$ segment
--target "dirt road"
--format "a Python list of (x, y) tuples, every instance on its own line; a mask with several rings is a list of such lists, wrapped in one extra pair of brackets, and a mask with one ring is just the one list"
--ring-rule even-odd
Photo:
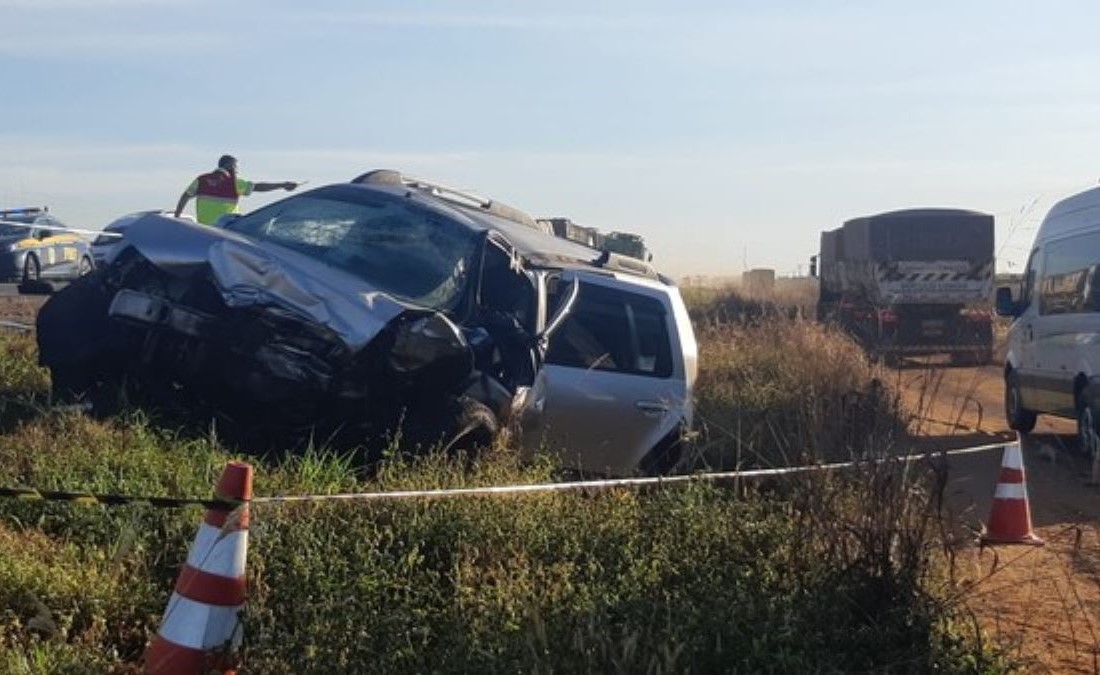
[[(1011, 546), (992, 549), (967, 548), (959, 559), (958, 576), (973, 586), (966, 602), (989, 635), (1029, 664), (1031, 673), (1100, 673), (1100, 487), (1089, 486), (1091, 464), (1077, 452), (1074, 422), (1041, 416), (1036, 429), (1023, 443), (1029, 499), (1036, 533), (1048, 542), (1044, 547)], [(975, 445), (1015, 436), (1008, 429), (1002, 412), (1003, 382), (999, 367), (955, 368), (913, 362), (891, 373), (906, 408), (914, 414), (914, 429), (930, 447), (945, 448)], [(951, 459), (947, 501), (964, 528), (977, 532), (988, 517), (1001, 460), (999, 450)]]

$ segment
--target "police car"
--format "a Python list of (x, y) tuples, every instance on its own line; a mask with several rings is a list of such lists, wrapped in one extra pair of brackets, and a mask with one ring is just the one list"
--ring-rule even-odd
[(71, 280), (91, 272), (94, 266), (88, 242), (50, 214), (45, 207), (0, 210), (0, 280), (32, 286), (41, 282)]

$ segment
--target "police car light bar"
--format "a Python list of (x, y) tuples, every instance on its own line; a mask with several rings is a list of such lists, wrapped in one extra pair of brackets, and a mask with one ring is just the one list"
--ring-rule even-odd
[(48, 212), (48, 207), (21, 207), (23, 208), (5, 209), (0, 209), (0, 218), (6, 218), (19, 215), (36, 215)]

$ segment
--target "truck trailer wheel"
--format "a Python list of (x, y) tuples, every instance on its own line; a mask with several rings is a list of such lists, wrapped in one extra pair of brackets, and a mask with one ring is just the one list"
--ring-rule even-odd
[(1005, 377), (1005, 413), (1008, 424), (1011, 429), (1024, 433), (1029, 433), (1034, 429), (1037, 419), (1037, 415), (1034, 411), (1028, 410), (1022, 406), (1022, 401), (1019, 389), (1019, 376), (1013, 371), (1009, 371)]

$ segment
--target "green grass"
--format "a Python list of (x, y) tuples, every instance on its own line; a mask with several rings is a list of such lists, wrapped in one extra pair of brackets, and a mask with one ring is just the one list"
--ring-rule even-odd
[[(1004, 672), (1009, 665), (977, 644), (957, 616), (937, 530), (936, 475), (885, 466), (850, 476), (794, 478), (757, 485), (688, 487), (662, 490), (394, 502), (256, 505), (247, 567), (250, 587), (242, 673), (402, 672)], [(0, 499), (0, 671), (15, 673), (131, 672), (155, 629), (201, 516), (201, 509), (158, 510), (138, 505), (114, 508)], [(0, 339), (0, 387), (25, 407), (0, 436), (0, 485), (205, 497), (230, 454), (211, 436), (161, 428), (139, 413), (103, 422), (43, 407), (44, 384), (25, 337)], [(349, 456), (317, 449), (278, 463), (256, 464), (255, 492), (265, 495), (469, 486), (553, 481), (559, 472), (549, 457), (521, 464), (507, 448), (496, 448), (471, 465), (440, 456), (389, 460), (368, 480), (359, 475)], [(798, 411), (810, 398), (784, 390), (792, 368), (774, 353), (779, 337), (808, 353), (853, 358), (837, 337), (797, 323), (757, 331), (702, 334), (704, 365), (699, 407), (714, 418), (745, 421), (777, 407)], [(845, 381), (809, 383), (818, 396), (870, 386), (866, 369), (847, 372)], [(816, 413), (805, 413), (796, 427), (771, 423), (787, 439), (812, 432)], [(839, 368), (810, 369), (807, 378), (839, 378)], [(792, 453), (790, 445), (769, 449), (760, 435), (758, 452)]]

